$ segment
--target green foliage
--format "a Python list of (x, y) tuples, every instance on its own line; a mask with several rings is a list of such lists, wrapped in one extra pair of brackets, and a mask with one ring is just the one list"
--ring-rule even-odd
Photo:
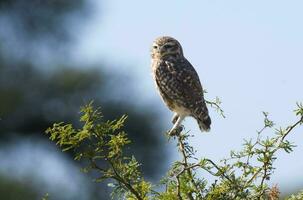
[(146, 199), (151, 187), (151, 184), (145, 181), (142, 177), (139, 169), (140, 165), (133, 156), (124, 156), (123, 151), (125, 146), (130, 143), (125, 132), (121, 130), (127, 117), (124, 114), (120, 119), (111, 121), (104, 121), (101, 113), (99, 109), (94, 110), (91, 103), (81, 108), (82, 115), (79, 121), (83, 123), (82, 128), (78, 129), (74, 128), (72, 124), (68, 124), (60, 123), (54, 124), (52, 128), (47, 129), (46, 133), (50, 134), (50, 139), (57, 142), (55, 143), (64, 149), (63, 151), (73, 150), (75, 154), (74, 159), (79, 161), (83, 160), (87, 162), (87, 166), (83, 168), (83, 172), (89, 172), (92, 170), (98, 171), (100, 176), (95, 180), (99, 182), (109, 178), (116, 181), (109, 185), (114, 188), (114, 194), (119, 194), (129, 199)]
[(29, 200), (38, 199), (39, 197), (39, 192), (33, 189), (33, 187), (31, 187), (30, 180), (24, 179), (26, 180), (16, 180), (9, 178), (11, 177), (3, 176), (3, 174), (0, 174), (0, 193), (1, 199), (6, 200), (17, 200), (15, 199)]
[[(156, 187), (150, 183), (144, 180), (140, 171), (140, 165), (134, 156), (129, 156), (125, 155), (125, 146), (131, 143), (126, 134), (122, 129), (124, 123), (127, 117), (123, 116), (117, 120), (111, 121), (104, 121), (101, 113), (99, 109), (94, 109), (91, 103), (81, 109), (82, 116), (80, 120), (83, 124), (82, 128), (78, 129), (74, 128), (72, 124), (57, 123), (47, 130), (51, 140), (55, 141), (65, 151), (70, 150), (74, 151), (76, 160), (85, 160), (87, 164), (83, 169), (84, 173), (95, 169), (100, 175), (95, 181), (99, 182), (107, 179), (114, 180), (107, 185), (113, 188), (113, 198), (116, 194), (120, 198), (132, 200), (136, 199), (143, 200), (147, 199), (160, 200), (193, 200), (240, 200), (244, 199), (251, 200), (274, 200), (279, 198), (279, 189), (275, 186), (270, 188), (267, 183), (273, 172), (274, 168), (273, 163), (277, 159), (276, 152), (280, 150), (290, 154), (295, 146), (289, 141), (285, 139), (295, 128), (303, 123), (303, 108), (302, 104), (297, 104), (297, 108), (294, 113), (299, 117), (298, 121), (284, 128), (276, 128), (274, 122), (268, 118), (268, 113), (264, 112), (264, 126), (259, 132), (258, 130), (256, 139), (244, 140), (243, 148), (239, 151), (231, 151), (230, 156), (217, 163), (207, 158), (195, 158), (195, 149), (189, 144), (188, 139), (191, 135), (187, 132), (183, 132), (173, 137), (178, 141), (177, 147), (182, 159), (174, 163), (166, 176), (162, 179), (160, 184), (164, 190), (156, 191)], [(215, 181), (211, 183), (204, 178), (200, 176), (201, 172), (207, 173), (214, 177)], [(295, 196), (292, 196), (288, 199), (301, 199), (302, 193)], [(222, 114), (222, 109), (219, 107), (218, 112)], [(275, 134), (269, 134), (266, 132), (272, 132)], [(219, 106), (215, 101), (214, 105)]]
[(287, 200), (302, 200), (303, 198), (303, 191), (300, 192), (296, 194), (294, 194), (287, 198)]
[(41, 200), (48, 200), (49, 198), (49, 194), (48, 193), (44, 194), (44, 195)]
[[(207, 104), (216, 110), (219, 114), (220, 115), (224, 118), (226, 117), (224, 114), (224, 112), (220, 105), (221, 105), (222, 102), (221, 101), (219, 98), (220, 97), (216, 97), (213, 101), (209, 100), (205, 100)], [(205, 90), (202, 91), (205, 93), (207, 93), (207, 91)]]

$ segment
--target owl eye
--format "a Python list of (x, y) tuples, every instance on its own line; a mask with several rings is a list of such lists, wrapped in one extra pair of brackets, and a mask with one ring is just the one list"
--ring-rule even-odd
[(159, 47), (157, 46), (153, 46), (153, 49), (157, 49)]
[(173, 47), (173, 45), (169, 44), (168, 44), (164, 45), (165, 50), (166, 49), (169, 49)]

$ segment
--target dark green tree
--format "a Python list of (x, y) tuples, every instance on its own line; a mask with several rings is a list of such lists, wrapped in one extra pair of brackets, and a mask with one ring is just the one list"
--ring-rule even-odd
[[(111, 101), (114, 97), (113, 91), (119, 91), (119, 85), (108, 85), (110, 80), (123, 78), (101, 70), (104, 64), (100, 63), (98, 69), (91, 66), (74, 66), (68, 58), (63, 61), (56, 56), (68, 57), (66, 53), (69, 49), (71, 44), (76, 41), (76, 34), (74, 25), (79, 26), (89, 19), (92, 8), (88, 1), (80, 0), (69, 0), (65, 1), (57, 0), (35, 0), (31, 1), (17, 0), (0, 0), (0, 101), (0, 144), (14, 144), (14, 138), (30, 136), (39, 137), (43, 140), (49, 141), (46, 136), (42, 134), (44, 130), (58, 120), (78, 124), (77, 115), (79, 106), (94, 99), (96, 103), (102, 105), (108, 120), (128, 112), (129, 120), (125, 130), (134, 134), (129, 135), (132, 140), (136, 142), (130, 151), (144, 164), (144, 173), (149, 177), (157, 177), (159, 173), (158, 169), (162, 167), (152, 161), (157, 160), (165, 164), (165, 153), (161, 155), (156, 154), (155, 150), (164, 152), (163, 141), (158, 133), (162, 125), (155, 127), (150, 119), (160, 118), (157, 114), (147, 110), (143, 113), (141, 112), (143, 108), (131, 103), (123, 101)], [(13, 187), (8, 190), (9, 182), (4, 185), (4, 180), (13, 182), (16, 180), (9, 180), (10, 175), (3, 179), (3, 191), (8, 191), (0, 194), (0, 200), (6, 195), (16, 193)], [(96, 198), (102, 199), (104, 190), (99, 189), (94, 190)], [(43, 61), (43, 55), (45, 51), (52, 61)], [(134, 131), (139, 124), (142, 132), (138, 133)], [(38, 193), (37, 188), (32, 188), (28, 190)], [(32, 187), (24, 181), (25, 186)], [(40, 66), (41, 62), (46, 66)]]

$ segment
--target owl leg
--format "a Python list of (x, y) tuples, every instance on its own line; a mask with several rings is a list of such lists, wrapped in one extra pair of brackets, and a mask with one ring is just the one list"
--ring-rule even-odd
[(180, 115), (179, 116), (177, 120), (174, 124), (174, 125), (170, 131), (167, 133), (171, 136), (174, 135), (178, 135), (177, 131), (178, 131), (181, 126), (180, 126), (185, 117), (186, 116)]
[(175, 124), (179, 117), (180, 116), (176, 113), (175, 112), (172, 118), (172, 123)]

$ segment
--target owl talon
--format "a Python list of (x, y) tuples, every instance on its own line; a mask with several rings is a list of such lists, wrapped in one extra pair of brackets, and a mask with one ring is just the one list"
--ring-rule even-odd
[(173, 129), (169, 131), (168, 130), (168, 135), (171, 136), (179, 136), (180, 134), (183, 130), (183, 126), (179, 126), (179, 127)]
[(172, 119), (172, 123), (175, 124), (177, 121), (179, 117), (179, 115), (175, 114)]
[(177, 131), (175, 129), (168, 131), (168, 134), (167, 132), (168, 136), (173, 137), (171, 136), (176, 136), (177, 135)]

